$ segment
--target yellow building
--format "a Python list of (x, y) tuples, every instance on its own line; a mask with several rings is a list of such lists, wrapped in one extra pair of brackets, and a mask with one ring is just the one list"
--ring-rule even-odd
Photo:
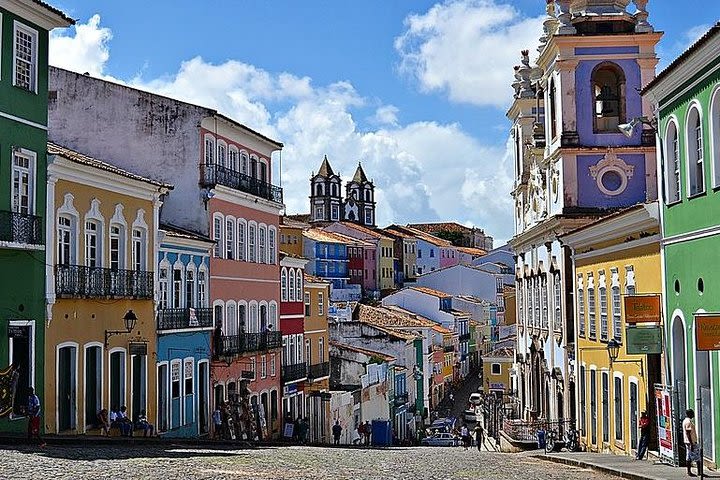
[[(661, 383), (661, 355), (630, 355), (626, 354), (627, 338), (624, 305), (624, 297), (642, 295), (659, 295), (661, 291), (661, 276), (659, 218), (657, 201), (632, 207), (604, 218), (563, 236), (561, 241), (573, 250), (577, 352), (575, 362), (578, 413), (577, 417), (582, 443), (591, 451), (606, 451), (629, 454), (637, 447), (639, 436), (637, 426), (640, 413), (646, 409), (655, 425), (654, 402), (648, 402), (654, 383)], [(618, 358), (611, 363), (608, 346), (614, 340), (619, 343)]]
[(328, 313), (330, 292), (330, 284), (319, 278), (305, 274), (304, 279), (304, 301), (305, 317), (304, 321), (305, 359), (308, 365), (308, 378), (304, 386), (304, 392), (306, 400), (306, 414), (310, 422), (310, 442), (329, 443), (331, 434), (329, 407), (329, 382), (330, 374), (329, 351)]
[(511, 348), (500, 348), (482, 355), (483, 369), (483, 390), (486, 394), (496, 392), (499, 394), (506, 393), (511, 389), (511, 370), (515, 361), (514, 350)]
[(131, 173), (54, 144), (48, 144), (47, 281), (47, 315), (45, 333), (45, 381), (44, 416), (46, 432), (77, 434), (97, 431), (97, 413), (104, 408), (127, 406), (129, 417), (135, 420), (142, 409), (146, 411), (151, 423), (156, 420), (156, 329), (154, 311), (156, 240), (159, 210), (163, 197), (172, 187)]
[(303, 257), (303, 232), (311, 227), (309, 224), (286, 216), (281, 217), (280, 232), (280, 250), (291, 255), (298, 257)]

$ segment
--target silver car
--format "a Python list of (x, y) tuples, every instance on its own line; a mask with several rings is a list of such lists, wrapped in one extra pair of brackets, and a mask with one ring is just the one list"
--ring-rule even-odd
[(452, 434), (453, 433), (438, 432), (429, 437), (423, 438), (421, 441), (421, 445), (426, 446), (459, 446), (459, 438)]

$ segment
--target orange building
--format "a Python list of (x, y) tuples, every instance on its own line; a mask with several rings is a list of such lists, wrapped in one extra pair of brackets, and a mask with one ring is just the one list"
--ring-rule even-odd
[(328, 313), (330, 292), (330, 284), (318, 278), (306, 274), (304, 280), (304, 302), (305, 324), (304, 330), (305, 346), (305, 358), (308, 364), (308, 377), (304, 389), (306, 401), (306, 414), (310, 422), (309, 441), (314, 442), (326, 443), (330, 441), (329, 389), (330, 368), (329, 355)]

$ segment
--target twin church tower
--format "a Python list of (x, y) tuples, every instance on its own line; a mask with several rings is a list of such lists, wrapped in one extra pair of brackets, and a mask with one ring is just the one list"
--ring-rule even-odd
[(309, 179), (311, 184), (310, 201), (311, 210), (309, 223), (318, 224), (342, 221), (348, 221), (372, 228), (376, 227), (374, 191), (374, 184), (366, 176), (360, 163), (350, 181), (346, 183), (344, 200), (341, 194), (341, 177), (334, 172), (326, 155), (318, 172)]

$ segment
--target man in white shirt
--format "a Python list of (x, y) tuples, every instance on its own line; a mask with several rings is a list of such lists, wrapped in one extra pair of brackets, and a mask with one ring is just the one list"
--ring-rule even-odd
[(694, 418), (694, 412), (691, 408), (686, 411), (686, 416), (682, 423), (683, 437), (686, 449), (686, 460), (687, 474), (692, 477), (697, 476), (691, 472), (691, 466), (693, 462), (697, 462), (698, 466), (698, 471), (700, 471), (700, 464), (701, 460), (697, 440), (698, 442), (696, 428), (693, 420)]

